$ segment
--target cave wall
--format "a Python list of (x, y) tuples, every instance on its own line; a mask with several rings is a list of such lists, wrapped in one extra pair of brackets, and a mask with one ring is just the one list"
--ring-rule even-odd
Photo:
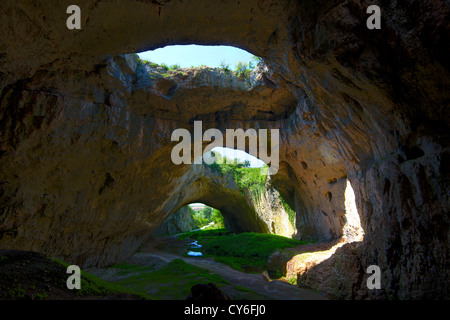
[(192, 212), (188, 206), (185, 206), (178, 210), (165, 220), (157, 227), (153, 233), (154, 236), (163, 235), (174, 234), (191, 231), (198, 228), (195, 221), (192, 216)]
[[(79, 1), (84, 16), (82, 30), (69, 33), (65, 26), (67, 2), (51, 3), (44, 1), (26, 2), (7, 0), (0, 3), (0, 66), (1, 186), (0, 245), (55, 254), (82, 265), (109, 264), (124, 258), (145, 239), (177, 193), (174, 188), (187, 169), (169, 165), (163, 160), (170, 152), (170, 131), (190, 124), (168, 118), (148, 117), (144, 113), (127, 109), (136, 68), (126, 61), (118, 62), (108, 56), (135, 52), (171, 44), (195, 43), (236, 45), (264, 58), (268, 66), (271, 82), (290, 91), (296, 102), (295, 109), (283, 119), (272, 120), (255, 118), (247, 126), (278, 127), (281, 133), (280, 158), (290, 173), (284, 197), (296, 208), (297, 222), (305, 228), (300, 233), (327, 240), (340, 235), (331, 231), (339, 218), (343, 191), (338, 182), (347, 177), (352, 183), (365, 236), (356, 258), (363, 270), (373, 263), (382, 269), (382, 290), (375, 297), (410, 298), (448, 297), (449, 172), (448, 119), (449, 86), (448, 61), (449, 7), (445, 1), (377, 2), (382, 9), (382, 30), (368, 30), (365, 26), (367, 1), (199, 1), (192, 3), (165, 0), (157, 2), (135, 1), (99, 2)], [(221, 117), (210, 126), (234, 126), (233, 117)]]

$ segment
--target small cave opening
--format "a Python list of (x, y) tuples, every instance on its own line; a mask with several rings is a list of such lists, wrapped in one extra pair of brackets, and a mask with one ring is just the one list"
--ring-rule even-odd
[(203, 67), (220, 68), (232, 71), (241, 68), (247, 67), (250, 71), (263, 59), (237, 47), (222, 45), (200, 45), (192, 44), (190, 45), (171, 45), (156, 49), (137, 53), (137, 54), (142, 61), (170, 69)]
[[(223, 45), (191, 45), (170, 45), (153, 50), (140, 52), (125, 55), (126, 63), (133, 66), (135, 72), (133, 100), (139, 101), (138, 112), (154, 118), (160, 118), (180, 121), (191, 123), (196, 120), (212, 123), (222, 124), (226, 121), (233, 121), (237, 120), (250, 121), (260, 120), (265, 121), (271, 121), (288, 118), (295, 111), (297, 100), (288, 88), (276, 84), (277, 80), (272, 75), (271, 67), (264, 59), (238, 47)], [(118, 64), (124, 64), (123, 60)]]

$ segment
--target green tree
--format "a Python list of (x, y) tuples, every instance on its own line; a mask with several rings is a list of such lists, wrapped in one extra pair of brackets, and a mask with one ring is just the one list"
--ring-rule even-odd
[(216, 209), (214, 209), (212, 214), (211, 217), (212, 222), (214, 222), (215, 229), (216, 228), (224, 228), (224, 219), (220, 211)]
[(237, 75), (237, 76), (248, 79), (250, 75), (250, 71), (251, 71), (247, 63), (240, 61), (239, 61), (236, 66), (236, 70), (235, 71)]

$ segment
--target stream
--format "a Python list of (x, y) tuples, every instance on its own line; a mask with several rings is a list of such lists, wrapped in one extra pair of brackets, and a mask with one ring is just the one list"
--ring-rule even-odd
[[(189, 244), (189, 249), (199, 249), (202, 247), (199, 243), (198, 245), (198, 240), (196, 240)], [(187, 254), (189, 256), (202, 256), (202, 252), (189, 250)]]

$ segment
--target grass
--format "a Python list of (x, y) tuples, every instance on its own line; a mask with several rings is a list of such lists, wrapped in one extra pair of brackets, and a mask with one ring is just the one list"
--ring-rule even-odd
[(183, 238), (191, 238), (197, 240), (202, 246), (203, 255), (207, 257), (214, 257), (216, 261), (224, 263), (239, 271), (256, 272), (261, 272), (267, 269), (267, 259), (277, 250), (307, 244), (310, 242), (293, 239), (277, 235), (270, 234), (248, 233), (232, 234), (224, 229), (204, 230), (187, 233), (181, 236)]
[[(78, 296), (105, 296), (110, 294), (119, 293), (128, 293), (137, 295), (143, 298), (148, 298), (145, 294), (140, 292), (136, 292), (130, 289), (120, 285), (113, 283), (105, 281), (89, 273), (85, 272), (81, 269), (81, 288), (76, 291)], [(60, 264), (66, 268), (70, 265), (58, 259), (54, 259), (52, 260)]]
[[(185, 299), (191, 293), (190, 290), (192, 286), (199, 283), (205, 284), (213, 282), (218, 287), (224, 286), (230, 283), (216, 274), (214, 274), (205, 269), (194, 266), (187, 263), (180, 259), (175, 259), (162, 268), (152, 272), (145, 272), (145, 270), (141, 270), (137, 274), (133, 274), (128, 278), (117, 281), (116, 283), (126, 287), (136, 292), (142, 292), (154, 299)], [(131, 266), (124, 267), (128, 270), (139, 270), (140, 266)]]
[(153, 271), (153, 266), (147, 266), (130, 264), (122, 263), (121, 264), (117, 264), (111, 267), (121, 270), (117, 273), (120, 275), (124, 275), (132, 273), (146, 272), (150, 272)]
[(216, 155), (215, 155), (218, 160), (210, 165), (203, 163), (216, 172), (223, 176), (226, 175), (230, 175), (232, 176), (241, 192), (244, 193), (246, 189), (255, 194), (261, 193), (264, 188), (267, 178), (268, 165), (260, 168), (253, 168), (249, 167), (250, 163), (235, 163), (234, 160), (227, 159), (226, 157), (222, 158)]

